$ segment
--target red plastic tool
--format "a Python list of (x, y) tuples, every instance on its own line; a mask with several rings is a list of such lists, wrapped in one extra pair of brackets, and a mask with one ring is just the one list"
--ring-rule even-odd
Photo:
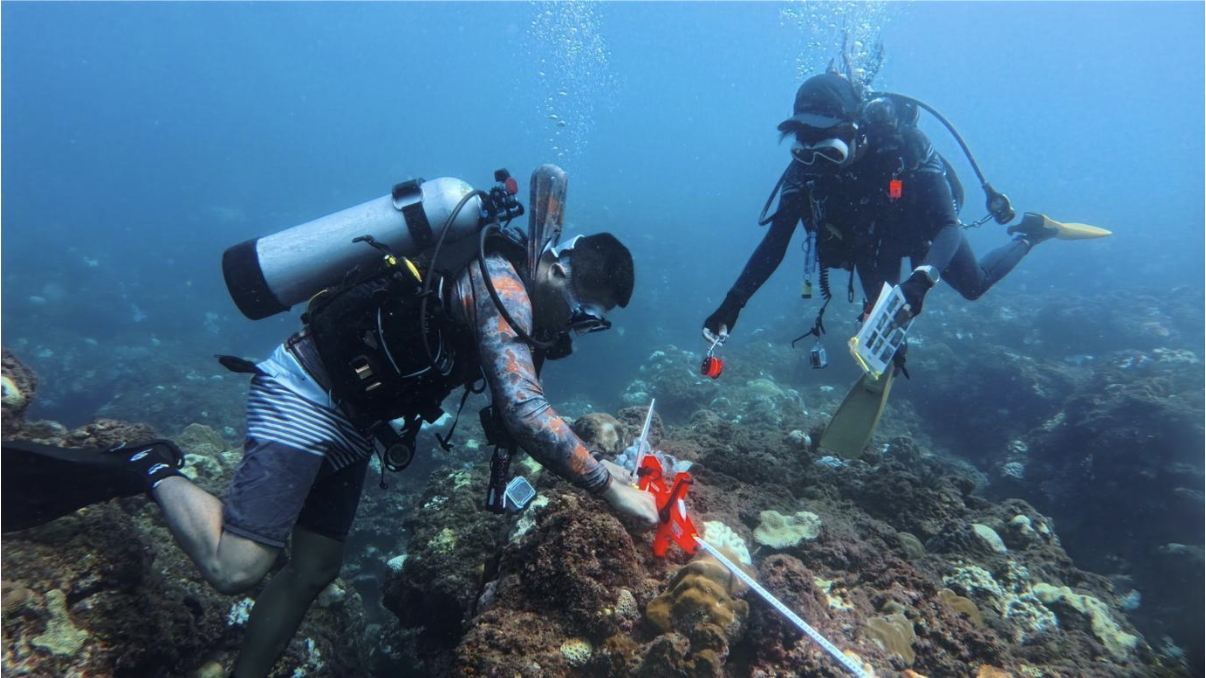
[(638, 487), (653, 494), (659, 513), (659, 525), (653, 544), (653, 553), (659, 557), (664, 557), (672, 540), (688, 554), (694, 554), (699, 547), (696, 541), (697, 530), (687, 514), (684, 499), (690, 486), (694, 481), (688, 472), (681, 472), (676, 475), (672, 484), (668, 486), (662, 465), (655, 455), (649, 454), (643, 458), (641, 466), (638, 470)]

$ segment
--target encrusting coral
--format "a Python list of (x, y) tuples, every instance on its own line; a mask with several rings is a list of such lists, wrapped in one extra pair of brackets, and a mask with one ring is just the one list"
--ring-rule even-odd
[(755, 542), (776, 549), (786, 549), (797, 545), (801, 542), (814, 540), (819, 536), (821, 529), (821, 518), (815, 514), (807, 511), (799, 511), (793, 515), (785, 516), (773, 510), (760, 512), (761, 524), (754, 530)]
[(912, 665), (916, 659), (912, 644), (917, 639), (913, 624), (904, 614), (897, 612), (889, 615), (873, 617), (867, 621), (865, 635), (886, 651), (892, 653), (900, 655), (907, 665)]

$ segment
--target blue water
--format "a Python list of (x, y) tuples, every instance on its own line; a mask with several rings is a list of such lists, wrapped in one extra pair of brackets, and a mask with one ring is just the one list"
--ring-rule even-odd
[[(37, 367), (82, 351), (100, 361), (107, 347), (172, 345), (184, 351), (262, 356), (298, 325), (288, 314), (254, 323), (241, 317), (225, 292), (218, 262), (225, 247), (385, 194), (393, 183), (413, 177), (457, 176), (484, 188), (495, 168), (507, 166), (523, 183), (535, 165), (557, 161), (571, 174), (568, 232), (611, 230), (630, 245), (636, 258), (638, 287), (632, 306), (614, 317), (625, 332), (593, 337), (581, 349), (611, 360), (622, 375), (657, 344), (691, 344), (763, 233), (754, 220), (789, 156), (774, 127), (789, 114), (796, 85), (837, 54), (842, 26), (868, 42), (882, 38), (888, 57), (875, 85), (919, 97), (939, 108), (964, 134), (991, 180), (1019, 208), (1111, 228), (1116, 237), (1089, 243), (1041, 248), (991, 294), (1023, 290), (1061, 295), (1141, 286), (1164, 291), (1203, 280), (1203, 6), (1199, 3), (944, 3), (869, 5), (793, 3), (149, 4), (3, 4), (3, 341)], [(779, 316), (812, 313), (795, 295), (802, 258), (795, 249), (740, 319), (747, 333)], [(922, 125), (957, 168), (969, 194), (965, 221), (983, 214), (973, 175), (949, 136), (928, 116)], [(620, 387), (579, 366), (552, 379), (600, 393)], [(1000, 226), (969, 233), (979, 253), (1006, 241)], [(68, 420), (91, 416), (68, 400), (53, 414)], [(941, 291), (948, 308), (966, 302)]]

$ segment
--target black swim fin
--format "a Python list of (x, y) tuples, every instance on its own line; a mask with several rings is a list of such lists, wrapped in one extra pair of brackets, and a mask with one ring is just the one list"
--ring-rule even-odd
[(157, 481), (170, 475), (178, 475), (184, 461), (182, 452), (172, 441), (159, 439), (108, 450), (90, 448), (70, 449), (24, 441), (3, 441), (0, 459), (0, 531), (5, 533), (37, 526), (90, 505), (118, 497), (134, 496), (148, 492)]

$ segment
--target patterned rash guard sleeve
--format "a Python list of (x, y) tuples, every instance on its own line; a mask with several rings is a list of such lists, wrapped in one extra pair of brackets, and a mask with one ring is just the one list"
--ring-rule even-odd
[[(547, 401), (535, 369), (530, 348), (515, 332), (499, 312), (482, 281), (478, 267), (470, 266), (469, 274), (473, 287), (472, 299), (478, 352), (483, 371), (506, 427), (523, 449), (544, 466), (577, 486), (594, 493), (602, 492), (609, 485), (610, 473), (594, 459), (581, 441)], [(532, 322), (531, 303), (522, 282), (506, 258), (496, 255), (487, 257), (486, 264), (495, 289), (512, 318), (527, 332), (531, 332)]]

